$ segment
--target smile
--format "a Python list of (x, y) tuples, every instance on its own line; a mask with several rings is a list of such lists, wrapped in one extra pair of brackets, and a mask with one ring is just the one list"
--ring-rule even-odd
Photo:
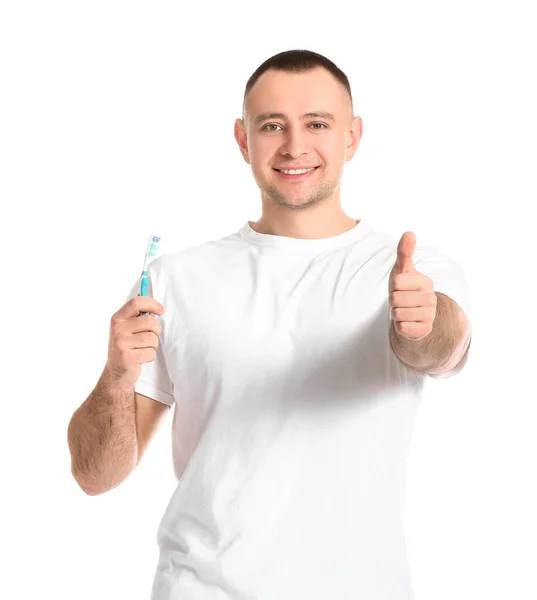
[(281, 177), (287, 180), (300, 180), (305, 179), (311, 176), (312, 174), (318, 167), (315, 167), (310, 169), (286, 170), (280, 170), (274, 169)]

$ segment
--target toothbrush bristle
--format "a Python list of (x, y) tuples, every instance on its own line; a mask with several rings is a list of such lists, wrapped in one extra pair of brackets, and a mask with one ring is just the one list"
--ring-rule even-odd
[(153, 235), (149, 251), (149, 256), (152, 257), (156, 256), (156, 255), (158, 251), (158, 242), (160, 241), (160, 237), (154, 236)]
[(153, 258), (157, 256), (159, 242), (161, 241), (161, 237), (151, 235), (149, 241), (146, 251), (145, 259), (146, 263), (149, 258)]

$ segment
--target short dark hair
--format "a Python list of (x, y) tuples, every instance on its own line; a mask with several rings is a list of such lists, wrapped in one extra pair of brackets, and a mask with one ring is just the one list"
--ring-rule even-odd
[(282, 52), (271, 57), (261, 64), (250, 77), (246, 84), (243, 101), (243, 115), (247, 96), (260, 76), (266, 71), (270, 69), (279, 70), (289, 72), (300, 73), (314, 69), (318, 67), (323, 67), (333, 75), (348, 93), (352, 106), (353, 102), (350, 84), (346, 74), (333, 62), (324, 56), (313, 51), (301, 49), (295, 49)]

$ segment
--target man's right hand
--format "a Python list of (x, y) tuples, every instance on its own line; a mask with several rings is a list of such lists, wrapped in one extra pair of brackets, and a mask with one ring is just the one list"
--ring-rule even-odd
[[(156, 357), (156, 350), (159, 342), (158, 337), (162, 332), (162, 328), (155, 315), (163, 315), (164, 307), (152, 297), (138, 295), (130, 300), (118, 311), (111, 317), (109, 340), (108, 359), (104, 370), (109, 374), (110, 382), (124, 389), (134, 387), (141, 370), (141, 364), (154, 361)], [(154, 313), (142, 316), (141, 312)]]

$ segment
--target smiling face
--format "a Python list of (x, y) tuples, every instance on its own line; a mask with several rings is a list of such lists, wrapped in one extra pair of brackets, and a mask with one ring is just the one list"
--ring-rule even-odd
[[(362, 134), (362, 122), (360, 117), (354, 117), (350, 96), (333, 75), (324, 68), (319, 67), (299, 74), (270, 69), (261, 75), (246, 98), (244, 120), (238, 118), (235, 124), (235, 137), (245, 161), (251, 165), (253, 176), (262, 194), (262, 201), (296, 210), (303, 210), (321, 202), (333, 199), (339, 203), (340, 182), (346, 162), (353, 157)], [(301, 175), (285, 175), (275, 169), (315, 167), (314, 171)]]

